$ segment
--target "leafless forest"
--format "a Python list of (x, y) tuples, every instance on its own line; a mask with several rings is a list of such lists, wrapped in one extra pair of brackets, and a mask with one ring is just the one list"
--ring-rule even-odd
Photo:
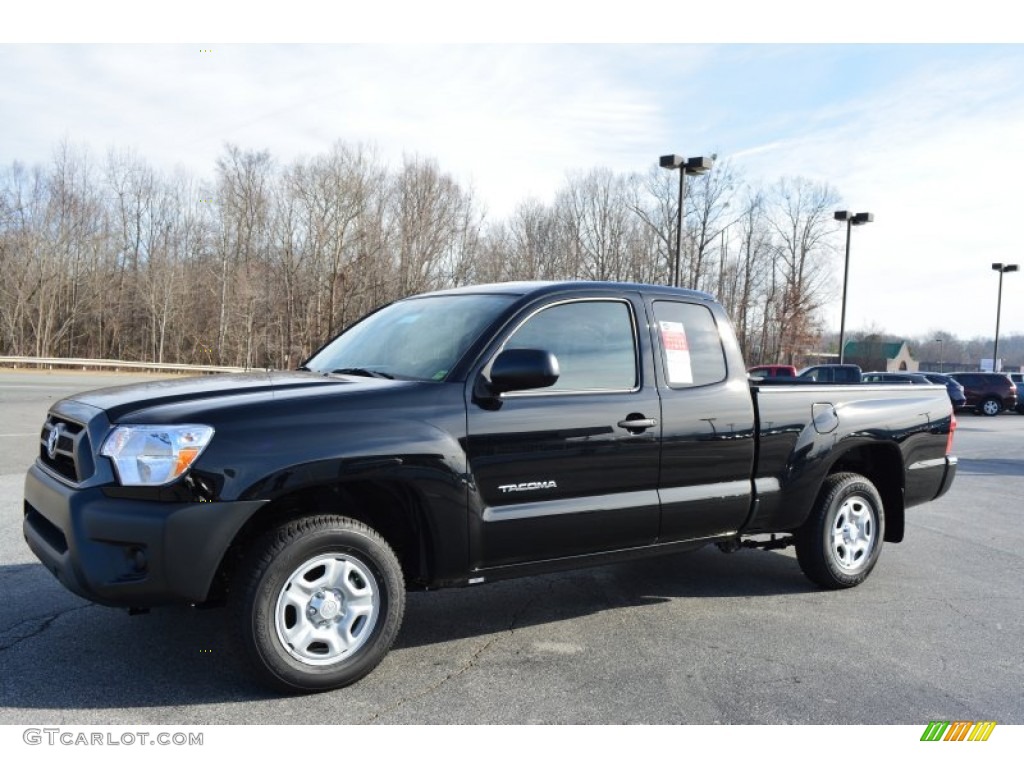
[[(550, 204), (526, 200), (504, 221), (491, 217), (471, 192), (431, 160), (407, 156), (397, 168), (387, 166), (370, 147), (339, 143), (323, 154), (282, 164), (268, 153), (226, 146), (210, 180), (160, 171), (134, 153), (112, 150), (101, 156), (69, 144), (58, 145), (48, 166), (26, 167), (15, 162), (0, 173), (0, 354), (107, 358), (281, 368), (294, 366), (319, 345), (370, 309), (408, 294), (476, 282), (571, 278), (666, 283), (671, 275), (679, 176), (652, 166), (646, 173), (618, 175), (602, 168), (571, 173)], [(683, 285), (714, 293), (728, 307), (750, 363), (797, 360), (820, 340), (819, 309), (835, 297), (839, 237), (832, 215), (839, 198), (830, 186), (793, 177), (754, 185), (735, 167), (721, 161), (710, 174), (688, 180), (681, 273)]]

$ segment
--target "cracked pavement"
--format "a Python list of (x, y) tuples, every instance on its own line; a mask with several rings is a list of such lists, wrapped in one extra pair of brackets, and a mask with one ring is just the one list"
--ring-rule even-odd
[[(12, 627), (0, 630), (0, 652), (7, 651), (22, 642), (33, 638), (45, 631), (57, 620), (69, 614), (90, 608), (90, 605), (82, 605), (69, 608), (52, 615), (28, 618), (18, 623)], [(21, 632), (23, 627), (29, 631)]]
[(433, 723), (920, 723), (935, 719), (991, 719), (1003, 723), (1024, 723), (1024, 562), (1024, 529), (1018, 523), (1024, 493), (1024, 416), (962, 417), (955, 447), (962, 460), (954, 489), (940, 501), (909, 511), (905, 543), (885, 546), (878, 567), (866, 583), (856, 589), (832, 593), (816, 590), (801, 574), (790, 551), (721, 554), (711, 547), (689, 554), (461, 589), (409, 594), (405, 619), (395, 647), (376, 671), (348, 689), (297, 698), (269, 694), (253, 683), (226, 642), (221, 612), (172, 608), (140, 616), (87, 603), (68, 592), (32, 557), (21, 535), (21, 483), (35, 449), (32, 442), (49, 404), (61, 395), (109, 382), (112, 376), (0, 374), (0, 409), (5, 421), (0, 447), (0, 724)]

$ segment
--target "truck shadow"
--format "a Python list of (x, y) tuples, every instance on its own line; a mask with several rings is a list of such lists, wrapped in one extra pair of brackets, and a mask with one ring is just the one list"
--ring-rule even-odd
[[(70, 594), (38, 563), (0, 567), (0, 581), (9, 586), (0, 612), (0, 710), (37, 710), (34, 721), (43, 721), (67, 711), (180, 706), (208, 703), (249, 702), (279, 698), (251, 680), (228, 640), (223, 611), (172, 607), (133, 617), (123, 610), (93, 605)], [(405, 619), (395, 648), (414, 649), (532, 626), (565, 621), (617, 609), (707, 598), (801, 595), (818, 591), (802, 575), (793, 557), (748, 550), (726, 558), (711, 547), (698, 552), (452, 590), (409, 594)], [(357, 685), (372, 684), (373, 675)]]
[[(408, 648), (581, 617), (622, 608), (653, 606), (675, 600), (768, 596), (819, 592), (803, 575), (794, 558), (774, 553), (746, 550), (727, 557), (711, 546), (695, 552), (671, 555), (435, 593), (411, 593), (407, 602), (406, 616), (395, 648)], [(443, 622), (436, 621), (439, 615), (446, 617)]]

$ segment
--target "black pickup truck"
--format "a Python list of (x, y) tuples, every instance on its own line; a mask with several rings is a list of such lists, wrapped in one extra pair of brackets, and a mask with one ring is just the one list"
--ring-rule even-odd
[(808, 577), (827, 590), (854, 586), (869, 576), (883, 545), (903, 539), (905, 508), (942, 496), (953, 482), (957, 460), (949, 454), (956, 420), (943, 387), (836, 386), (751, 380), (722, 307), (704, 293), (646, 285), (577, 282), (504, 284), (461, 288), (408, 298), (381, 308), (344, 331), (297, 370), (171, 380), (86, 393), (55, 403), (41, 432), (39, 453), (25, 483), (24, 534), (31, 549), (67, 588), (97, 603), (137, 610), (168, 603), (226, 604), (237, 640), (268, 684), (285, 691), (310, 692), (347, 685), (371, 671), (384, 657), (400, 629), (407, 590), (481, 584), (499, 579), (682, 551), (714, 543), (724, 550), (795, 545), (799, 564)]

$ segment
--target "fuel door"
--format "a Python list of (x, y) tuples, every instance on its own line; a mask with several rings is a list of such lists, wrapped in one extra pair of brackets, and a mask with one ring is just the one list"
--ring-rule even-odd
[(814, 403), (812, 406), (812, 419), (814, 427), (817, 433), (824, 435), (832, 432), (838, 427), (839, 419), (834, 407), (832, 403)]

